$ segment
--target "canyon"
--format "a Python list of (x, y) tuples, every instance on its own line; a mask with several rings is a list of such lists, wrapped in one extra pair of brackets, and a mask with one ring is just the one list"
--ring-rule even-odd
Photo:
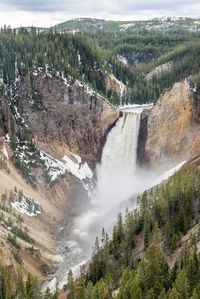
[[(143, 191), (161, 174), (181, 162), (199, 155), (199, 98), (197, 93), (192, 89), (190, 81), (186, 80), (175, 84), (171, 90), (164, 93), (156, 104), (152, 106), (139, 108), (139, 114), (136, 107), (129, 107), (122, 109), (118, 109), (113, 106), (103, 97), (77, 81), (69, 82), (38, 71), (28, 75), (16, 84), (14, 103), (14, 112), (5, 99), (1, 98), (1, 161), (2, 166), (0, 172), (1, 179), (0, 188), (1, 195), (10, 194), (15, 190), (21, 190), (37, 202), (41, 208), (41, 213), (32, 217), (16, 209), (14, 213), (22, 216), (24, 223), (35, 243), (30, 246), (26, 242), (19, 240), (22, 267), (25, 274), (29, 272), (36, 276), (42, 281), (46, 280), (47, 275), (52, 278), (56, 269), (61, 281), (66, 278), (67, 271), (71, 266), (77, 272), (79, 267), (91, 254), (90, 250), (82, 256), (77, 253), (73, 258), (69, 252), (78, 252), (80, 246), (76, 247), (70, 238), (74, 238), (73, 231), (83, 225), (82, 229), (77, 233), (85, 237), (88, 245), (88, 240), (84, 234), (89, 231), (99, 218), (91, 203), (91, 198), (96, 198), (95, 204), (99, 205), (98, 199), (104, 199), (101, 205), (108, 205), (111, 209), (131, 197), (134, 193), (138, 194)], [(31, 128), (31, 137), (34, 141), (34, 145), (39, 152), (36, 156), (36, 165), (31, 165), (31, 170), (36, 180), (33, 186), (23, 178), (12, 162), (14, 154), (10, 144), (10, 138), (17, 133)], [(2, 247), (6, 253), (4, 261), (8, 268), (13, 264), (16, 270), (19, 266), (13, 257), (12, 248), (6, 240), (5, 235), (8, 228), (3, 226), (1, 237)], [(133, 173), (138, 167), (145, 170), (148, 177), (148, 171), (155, 171), (149, 181), (143, 171), (140, 177), (135, 178), (135, 186), (132, 185)], [(120, 179), (123, 174), (126, 179), (126, 184), (122, 188), (126, 189), (127, 193), (120, 195)], [(30, 157), (29, 146), (23, 151), (23, 159), (28, 161)], [(107, 187), (101, 184), (109, 183), (115, 192), (106, 194)], [(91, 232), (89, 243), (92, 246), (97, 230)], [(92, 221), (87, 228), (83, 223), (86, 218)], [(44, 173), (48, 170), (49, 181), (45, 180)], [(110, 205), (112, 196), (116, 201)], [(98, 188), (105, 191), (100, 195)], [(101, 230), (101, 223), (102, 219), (98, 225)], [(52, 177), (57, 172), (56, 179)], [(100, 171), (98, 165), (101, 161)], [(94, 195), (95, 189), (98, 195)], [(56, 268), (58, 264), (63, 266)], [(65, 256), (70, 256), (70, 260)]]

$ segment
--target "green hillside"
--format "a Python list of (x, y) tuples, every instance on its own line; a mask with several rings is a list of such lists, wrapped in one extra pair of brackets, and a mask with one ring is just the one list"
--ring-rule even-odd
[(67, 21), (57, 25), (51, 28), (59, 32), (70, 31), (78, 31), (82, 32), (95, 33), (99, 31), (110, 32), (114, 33), (119, 32), (136, 32), (144, 30), (149, 31), (162, 32), (172, 34), (185, 34), (189, 32), (198, 32), (200, 29), (200, 23), (199, 19), (185, 18), (172, 18), (167, 18), (155, 19), (143, 21), (116, 21), (96, 19), (86, 18), (81, 18)]
[[(189, 76), (198, 74), (200, 65), (199, 46), (199, 33), (192, 33), (185, 36), (173, 36), (162, 33), (148, 32), (141, 32), (138, 34), (128, 32), (116, 34), (103, 32), (97, 33), (67, 33), (59, 34), (52, 31), (39, 33), (35, 28), (12, 30), (9, 28), (3, 28), (0, 33), (0, 64), (1, 90), (7, 93), (9, 89), (15, 82), (18, 76), (24, 76), (29, 72), (33, 72), (39, 69), (58, 77), (73, 80), (78, 80), (83, 84), (87, 84), (94, 90), (100, 93), (106, 97), (114, 104), (119, 105), (121, 102), (126, 103), (139, 103), (154, 102), (159, 98), (160, 94), (170, 87), (176, 82), (184, 79)], [(126, 85), (126, 91), (120, 100), (120, 94), (106, 88), (105, 81), (106, 77), (113, 74), (120, 81)], [(172, 67), (169, 72), (162, 72), (146, 81), (146, 75), (156, 67), (168, 62), (172, 63)], [(6, 91), (6, 86), (9, 87)]]

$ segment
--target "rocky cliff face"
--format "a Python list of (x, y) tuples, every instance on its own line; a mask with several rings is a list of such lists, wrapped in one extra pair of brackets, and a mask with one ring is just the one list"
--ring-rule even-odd
[(11, 124), (11, 114), (9, 105), (7, 101), (2, 97), (0, 97), (0, 135), (1, 137), (7, 133), (10, 133), (10, 135), (12, 131)]
[(11, 113), (9, 104), (7, 100), (2, 97), (0, 97), (0, 156), (1, 162), (0, 169), (3, 168), (7, 168), (6, 165), (6, 161), (5, 163), (6, 158), (8, 158), (12, 156), (12, 151), (10, 146), (5, 142), (4, 138), (8, 133), (10, 137), (11, 135), (12, 137), (13, 131), (12, 123), (13, 119)]
[[(65, 155), (70, 159), (71, 168), (75, 167), (79, 164), (79, 169), (76, 178), (73, 174), (73, 168), (71, 173), (62, 171), (63, 163), (59, 170), (62, 174), (52, 183), (52, 176), (48, 178), (50, 185), (44, 179), (44, 171), (37, 167), (32, 169), (34, 175), (37, 179), (38, 186), (45, 197), (54, 202), (55, 206), (63, 212), (63, 216), (77, 214), (82, 208), (87, 206), (87, 193), (82, 181), (78, 179), (81, 165), (79, 159), (82, 158), (82, 167), (85, 160), (92, 167), (96, 161), (100, 159), (101, 150), (108, 132), (118, 118), (119, 114), (116, 109), (103, 98), (82, 85), (77, 81), (71, 82), (53, 77), (49, 74), (45, 74), (39, 71), (30, 74), (17, 83), (15, 100), (18, 117), (20, 116), (21, 122), (20, 127), (30, 129), (34, 139), (39, 149), (51, 156), (50, 163), (54, 163), (51, 173), (55, 172), (54, 168), (59, 168)], [(75, 157), (79, 154), (79, 158)]]
[(85, 89), (80, 83), (76, 82), (69, 85), (62, 80), (49, 77), (45, 77), (41, 74), (36, 75), (28, 75), (18, 86), (18, 108), (20, 115), (24, 118), (25, 122), (29, 125), (39, 146), (47, 152), (58, 157), (63, 157), (64, 152), (69, 151), (77, 153), (86, 159), (94, 161), (98, 159), (98, 151), (108, 129), (118, 118), (118, 114), (115, 109), (100, 96), (94, 94), (90, 91)]
[(116, 93), (117, 94), (121, 97), (123, 96), (126, 91), (126, 87), (124, 83), (120, 81), (113, 75), (108, 75), (108, 73), (106, 77), (105, 75), (105, 82), (106, 90), (107, 92), (111, 91)]
[[(104, 143), (107, 133), (119, 117), (117, 110), (103, 98), (77, 82), (67, 82), (38, 71), (28, 75), (24, 78), (17, 81), (16, 88), (13, 92), (13, 99), (10, 103), (6, 100), (0, 97), (0, 196), (5, 197), (6, 208), (13, 213), (4, 211), (1, 216), (4, 222), (13, 214), (12, 222), (19, 225), (17, 216), (22, 217), (23, 222), (34, 241), (33, 249), (26, 251), (30, 246), (29, 242), (25, 242), (18, 237), (17, 241), (21, 247), (18, 254), (23, 264), (22, 273), (30, 272), (42, 279), (51, 271), (53, 261), (60, 261), (61, 257), (55, 255), (58, 238), (63, 239), (68, 229), (68, 224), (72, 216), (77, 215), (87, 207), (89, 203), (87, 190), (90, 183), (90, 169), (84, 162), (89, 162), (91, 166), (100, 158), (100, 150)], [(13, 254), (13, 249), (7, 238), (10, 231), (6, 225), (0, 225), (0, 240), (2, 247), (8, 254), (4, 264), (8, 266), (13, 264), (16, 270), (19, 265)], [(21, 192), (25, 195), (24, 200), (35, 202), (41, 207), (40, 214), (31, 217), (26, 210), (22, 200), (17, 202)], [(9, 158), (10, 140), (12, 136), (16, 136), (13, 158), (17, 158), (16, 169)], [(31, 172), (34, 178), (34, 186), (21, 177), (22, 171), (26, 171), (24, 177)], [(16, 209), (12, 204), (23, 205)], [(36, 141), (37, 148), (32, 141), (32, 138)], [(84, 177), (84, 173), (89, 172), (89, 176)], [(4, 138), (9, 132), (7, 142)], [(40, 256), (35, 256), (36, 250)], [(45, 154), (42, 160), (41, 153)], [(56, 175), (56, 179), (51, 179)], [(0, 212), (2, 207), (0, 202)], [(67, 160), (63, 159), (65, 155)]]
[(141, 154), (140, 161), (141, 162), (146, 160), (150, 166), (162, 165), (173, 159), (177, 161), (184, 160), (196, 155), (200, 154), (200, 142), (199, 99), (192, 89), (188, 80), (184, 80), (186, 81), (175, 84), (173, 88), (164, 94), (156, 105), (149, 111), (144, 111), (142, 123), (143, 131), (146, 130), (147, 139), (142, 141), (142, 135), (140, 135), (139, 142), (139, 146)]

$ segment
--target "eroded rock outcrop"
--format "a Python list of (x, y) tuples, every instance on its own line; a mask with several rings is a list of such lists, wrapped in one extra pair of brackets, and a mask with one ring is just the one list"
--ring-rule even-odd
[(40, 147), (47, 152), (58, 157), (63, 157), (64, 153), (68, 150), (74, 153), (77, 153), (87, 160), (92, 160), (94, 161), (98, 159), (98, 152), (107, 131), (118, 118), (118, 113), (101, 95), (96, 95), (90, 91), (86, 91), (84, 87), (78, 82), (68, 85), (62, 80), (43, 76), (41, 73), (37, 75), (30, 75), (26, 77), (18, 87), (18, 94), (19, 112), (24, 118), (26, 123), (30, 126), (36, 140)]
[(4, 136), (6, 136), (9, 132), (9, 136), (12, 136), (13, 131), (12, 124), (13, 119), (12, 118), (10, 108), (7, 100), (2, 97), (0, 97), (0, 158), (4, 160), (4, 159), (12, 156), (12, 151), (10, 147), (4, 140)]
[(6, 100), (2, 97), (0, 97), (0, 136), (2, 136), (7, 133), (10, 133), (10, 135), (12, 130), (11, 125), (11, 114), (9, 105), (7, 100)]
[(149, 81), (161, 74), (164, 73), (170, 72), (173, 66), (173, 62), (171, 61), (166, 63), (165, 63), (161, 65), (160, 65), (149, 72), (145, 77), (146, 80)]
[(143, 149), (139, 163), (146, 160), (150, 166), (162, 165), (173, 159), (177, 161), (185, 160), (196, 155), (200, 155), (200, 136), (199, 103), (199, 99), (192, 89), (189, 80), (184, 80), (186, 81), (175, 84), (173, 88), (165, 93), (158, 102), (149, 112), (144, 111), (142, 123), (143, 131), (146, 129), (146, 140), (141, 141), (141, 135), (139, 141), (141, 153)]

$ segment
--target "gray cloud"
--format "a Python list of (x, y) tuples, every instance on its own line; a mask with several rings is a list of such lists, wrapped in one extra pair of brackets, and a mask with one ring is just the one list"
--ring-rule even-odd
[(167, 0), (169, 1), (158, 0), (106, 0), (99, 1), (93, 0), (0, 0), (0, 6), (6, 8), (11, 7), (19, 10), (33, 12), (55, 12), (64, 11), (69, 14), (73, 12), (81, 13), (82, 11), (87, 12), (92, 12), (95, 10), (99, 10), (99, 12), (106, 12), (110, 14), (115, 13), (126, 13), (128, 14), (140, 11), (144, 11), (163, 10), (170, 11), (174, 10), (175, 14), (177, 11), (175, 10), (181, 10), (187, 6), (189, 10), (193, 6), (199, 4), (199, 0)]
[(151, 18), (165, 16), (198, 16), (198, 12), (200, 15), (200, 4), (199, 0), (123, 0), (0, 0), (0, 25), (7, 24), (11, 24), (12, 26), (27, 25), (41, 25), (46, 26), (58, 23), (76, 17), (93, 17), (97, 18), (129, 20)]
[[(49, 1), (47, 0), (6, 0), (1, 0), (0, 3), (1, 7), (5, 9), (6, 10), (10, 8), (14, 8), (18, 10), (26, 11), (31, 12), (50, 12), (61, 11), (66, 8), (66, 1), (64, 4), (64, 1), (60, 0)], [(69, 5), (71, 1), (69, 0)]]

